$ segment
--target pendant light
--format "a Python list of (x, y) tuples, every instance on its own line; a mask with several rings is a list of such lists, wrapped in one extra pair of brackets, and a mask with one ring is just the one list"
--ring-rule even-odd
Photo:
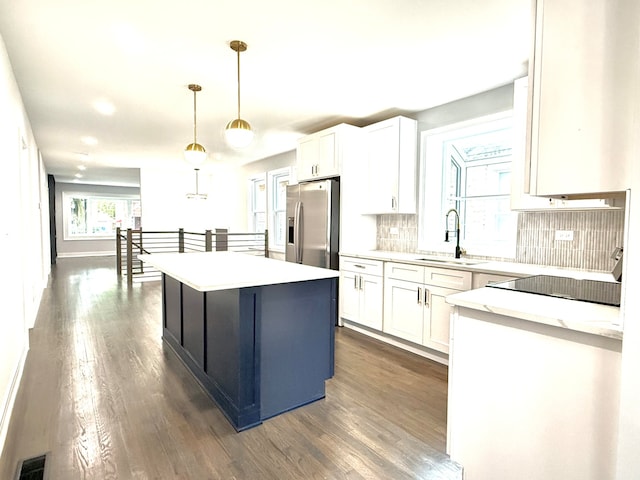
[(184, 156), (187, 161), (195, 165), (201, 165), (206, 159), (207, 155), (204, 147), (197, 143), (196, 136), (197, 131), (196, 126), (196, 93), (202, 90), (202, 86), (195, 84), (189, 84), (188, 87), (193, 93), (193, 101), (194, 103), (193, 112), (194, 126), (193, 124), (194, 138), (193, 143), (187, 145), (184, 151)]
[(228, 144), (235, 148), (243, 148), (249, 145), (253, 138), (254, 134), (249, 123), (241, 118), (240, 113), (240, 53), (246, 51), (247, 44), (238, 40), (230, 41), (230, 48), (237, 53), (237, 111), (238, 113), (237, 118), (229, 122), (225, 129), (225, 137)]
[(195, 193), (189, 193), (185, 196), (189, 199), (206, 200), (207, 198), (207, 194), (203, 194), (199, 193), (198, 186), (199, 188), (198, 179), (199, 169), (195, 167)]

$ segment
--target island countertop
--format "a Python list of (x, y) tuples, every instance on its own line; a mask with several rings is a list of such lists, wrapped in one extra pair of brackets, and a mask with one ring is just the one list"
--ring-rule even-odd
[(304, 265), (236, 252), (194, 252), (192, 253), (176, 253), (144, 254), (138, 255), (139, 259), (196, 290), (203, 292), (221, 290), (314, 280), (339, 277), (338, 271)]
[(485, 287), (447, 296), (446, 301), (451, 305), (468, 308), (500, 315), (558, 327), (576, 331), (618, 339), (622, 339), (622, 329), (620, 325), (620, 308), (611, 306), (566, 299), (498, 289), (489, 287)]

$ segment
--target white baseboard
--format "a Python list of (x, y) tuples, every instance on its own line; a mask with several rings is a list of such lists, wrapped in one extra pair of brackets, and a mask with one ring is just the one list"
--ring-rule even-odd
[(115, 256), (117, 252), (113, 251), (98, 251), (94, 252), (60, 252), (57, 254), (57, 258), (69, 258), (86, 257), (109, 256)]
[(24, 348), (20, 360), (14, 372), (13, 378), (7, 395), (4, 404), (0, 406), (0, 458), (4, 450), (7, 435), (11, 416), (24, 370), (27, 354), (29, 350), (28, 340), (26, 340)]
[(449, 366), (449, 356), (446, 354), (391, 336), (379, 331), (370, 329), (351, 322), (345, 319), (341, 319), (343, 327), (348, 328), (363, 334), (367, 335), (383, 342), (389, 344), (418, 355), (429, 359), (441, 364)]

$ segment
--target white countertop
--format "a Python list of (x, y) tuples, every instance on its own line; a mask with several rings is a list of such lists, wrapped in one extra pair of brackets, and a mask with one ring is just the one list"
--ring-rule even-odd
[(620, 308), (616, 307), (585, 302), (499, 289), (497, 288), (486, 287), (447, 296), (447, 303), (461, 307), (484, 311), (496, 314), (564, 328), (576, 331), (620, 339), (622, 338), (622, 330), (620, 326)]
[(606, 272), (595, 272), (556, 267), (544, 266), (512, 262), (494, 261), (488, 261), (464, 258), (456, 259), (452, 255), (448, 257), (444, 256), (433, 256), (417, 253), (407, 253), (373, 250), (368, 251), (350, 252), (340, 252), (340, 256), (372, 259), (375, 260), (388, 261), (462, 270), (478, 273), (486, 273), (518, 276), (522, 277), (536, 275), (548, 275), (582, 279), (605, 281), (615, 281), (612, 275)]
[(195, 252), (191, 253), (176, 253), (144, 254), (138, 255), (139, 259), (181, 282), (199, 291), (212, 291), (305, 281), (339, 277), (338, 271), (304, 265), (240, 253), (232, 252)]

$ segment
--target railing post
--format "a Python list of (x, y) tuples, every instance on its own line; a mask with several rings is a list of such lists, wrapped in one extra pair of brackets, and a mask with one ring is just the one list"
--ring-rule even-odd
[[(143, 242), (143, 235), (142, 228), (137, 229), (139, 236), (139, 254), (143, 254), (144, 253)], [(144, 274), (144, 262), (140, 262), (140, 274)]]
[(132, 249), (133, 244), (132, 229), (128, 227), (127, 231), (126, 254), (126, 267), (127, 281), (128, 285), (132, 285), (133, 281)]
[(211, 252), (212, 250), (212, 231), (210, 230), (206, 230), (205, 233), (205, 251), (207, 252)]
[(116, 262), (117, 276), (120, 278), (122, 274), (122, 254), (121, 250), (122, 246), (121, 241), (121, 227), (116, 227), (116, 255), (117, 259)]
[(228, 251), (228, 229), (219, 229), (215, 228), (216, 236), (216, 251)]
[(178, 252), (180, 253), (184, 253), (184, 230), (185, 229), (181, 228), (178, 231)]
[(269, 243), (268, 230), (265, 230), (264, 237), (264, 250), (265, 254), (264, 254), (266, 258), (269, 258)]

